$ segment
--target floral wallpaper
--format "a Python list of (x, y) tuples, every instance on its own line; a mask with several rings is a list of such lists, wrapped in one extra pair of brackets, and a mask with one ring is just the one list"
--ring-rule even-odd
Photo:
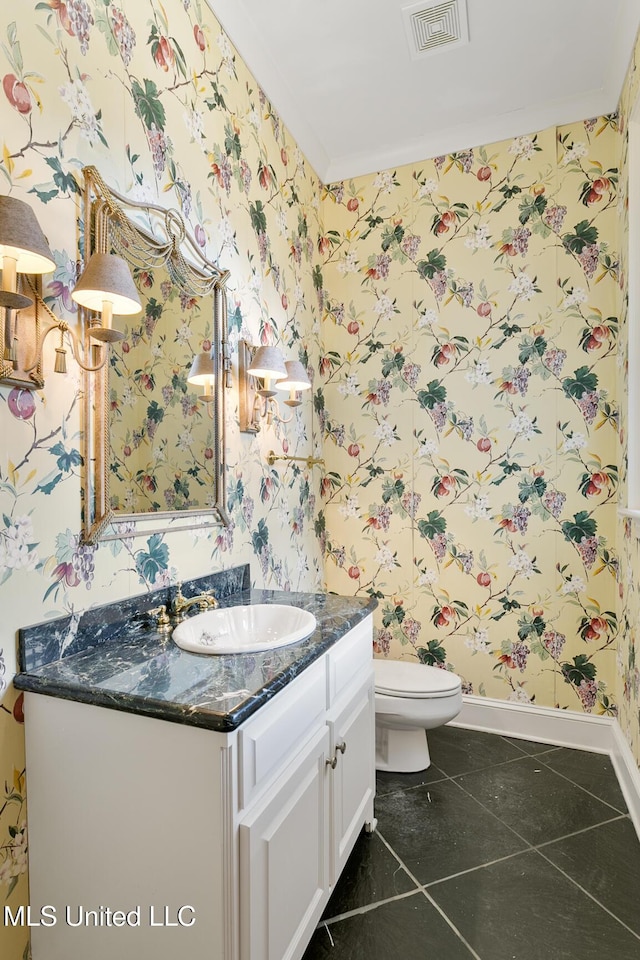
[[(0, 190), (31, 203), (50, 243), (57, 270), (44, 278), (44, 294), (55, 314), (75, 322), (70, 293), (79, 270), (80, 170), (94, 163), (108, 184), (129, 195), (179, 209), (207, 257), (230, 271), (228, 309), (231, 348), (240, 337), (257, 344), (279, 342), (288, 358), (302, 360), (313, 380), (319, 357), (319, 299), (314, 280), (318, 254), (320, 191), (318, 179), (202, 0), (159, 3), (155, 0), (34, 0), (4, 7), (0, 31), (2, 143)], [(16, 698), (10, 681), (16, 669), (15, 640), (18, 627), (160, 586), (168, 582), (249, 561), (256, 585), (314, 591), (322, 587), (322, 553), (315, 531), (317, 471), (298, 464), (267, 465), (267, 451), (305, 456), (319, 450), (320, 434), (311, 401), (302, 405), (288, 425), (277, 424), (255, 437), (238, 433), (238, 389), (227, 394), (228, 527), (123, 539), (93, 547), (81, 546), (81, 380), (71, 359), (67, 377), (53, 374), (53, 347), (48, 339), (44, 390), (32, 394), (0, 386), (0, 583), (3, 631), (0, 641), (0, 901), (14, 908), (27, 901), (25, 775), (21, 698)], [(136, 336), (132, 321), (125, 349), (112, 357), (119, 371), (134, 370), (130, 391), (114, 396), (114, 417), (122, 446), (124, 479), (130, 488), (128, 448), (147, 449), (161, 407), (170, 423), (177, 408), (187, 402), (190, 423), (200, 418), (180, 384), (169, 380), (170, 361), (160, 324), (154, 325), (155, 365), (136, 374)], [(27, 929), (0, 926), (0, 955), (15, 960), (27, 953)], [(130, 397), (142, 397), (141, 434), (120, 415)], [(170, 336), (187, 341), (191, 352), (207, 337), (174, 330)], [(147, 293), (166, 306), (159, 277)], [(163, 505), (167, 503), (167, 478), (154, 477)], [(180, 498), (192, 497), (183, 484), (173, 491)], [(143, 322), (151, 326), (155, 310), (146, 310)], [(134, 495), (114, 492), (129, 502)]]
[[(376, 655), (413, 659), (455, 670), (472, 693), (618, 716), (639, 758), (640, 674), (636, 665), (639, 557), (635, 526), (615, 521), (619, 482), (625, 483), (625, 123), (638, 88), (635, 63), (629, 71), (619, 116), (601, 117), (342, 183), (322, 186), (203, 0), (31, 0), (7, 10), (1, 24), (2, 190), (31, 203), (55, 253), (56, 271), (44, 279), (46, 300), (56, 313), (74, 322), (70, 292), (79, 270), (80, 169), (91, 162), (119, 191), (179, 208), (208, 257), (230, 271), (228, 305), (230, 342), (279, 343), (288, 357), (301, 359), (314, 382), (313, 401), (302, 404), (292, 422), (249, 436), (238, 433), (237, 389), (227, 395), (228, 526), (81, 546), (81, 382), (74, 364), (65, 378), (52, 374), (52, 346), (45, 358), (46, 389), (31, 394), (0, 386), (0, 584), (4, 628), (0, 647), (0, 899), (14, 908), (27, 901), (27, 828), (22, 703), (11, 687), (18, 627), (248, 560), (257, 586), (314, 589), (377, 596)], [(324, 455), (325, 472), (282, 462), (269, 468), (265, 455), (271, 447), (279, 453)], [(2, 927), (0, 952), (11, 960), (28, 955), (27, 930)], [(143, 449), (151, 440), (147, 405), (140, 429), (115, 413), (125, 463), (128, 428)], [(152, 389), (141, 373), (135, 388), (146, 401), (157, 387), (169, 416), (165, 362), (159, 355)], [(136, 366), (132, 349), (114, 357), (114, 364)]]
[[(640, 530), (637, 519), (620, 519), (618, 526), (618, 540), (620, 556), (619, 599), (621, 634), (617, 652), (619, 721), (640, 765), (640, 639), (637, 626), (640, 621), (640, 598), (638, 587), (640, 580)], [(627, 394), (630, 371), (628, 360), (628, 326), (633, 316), (638, 323), (638, 310), (635, 304), (632, 314), (629, 310), (629, 271), (632, 267), (629, 255), (628, 222), (628, 183), (631, 175), (638, 179), (640, 168), (640, 158), (634, 158), (633, 173), (629, 166), (628, 139), (628, 122), (633, 109), (637, 109), (640, 98), (640, 40), (638, 41), (621, 98), (620, 113), (621, 147), (622, 154), (619, 213), (621, 224), (621, 262), (619, 290), (621, 340), (618, 355), (618, 372), (621, 413), (619, 461), (621, 465), (621, 504), (628, 505), (626, 490), (630, 483), (637, 487), (640, 478), (629, 478), (627, 472), (628, 439), (632, 432), (637, 433), (638, 423), (627, 410)]]
[(132, 272), (141, 295), (143, 312), (141, 317), (117, 318), (117, 326), (125, 335), (124, 339), (115, 343), (110, 350), (109, 392), (111, 453), (110, 470), (110, 504), (116, 512), (132, 513), (198, 509), (215, 506), (213, 470), (213, 425), (205, 404), (199, 399), (203, 391), (186, 382), (195, 354), (211, 350), (212, 299), (192, 297), (178, 290), (169, 279), (166, 270), (136, 269)]
[(326, 577), (331, 590), (377, 595), (380, 602), (375, 644), (377, 655), (438, 665), (460, 673), (467, 693), (610, 715), (618, 713), (615, 656), (621, 630), (616, 606), (618, 563), (616, 534), (618, 399), (616, 392), (619, 261), (617, 230), (619, 137), (617, 117), (610, 115), (326, 187), (323, 194), (325, 232), (321, 239), (324, 343), (317, 403), (326, 443), (320, 526), (327, 550)]

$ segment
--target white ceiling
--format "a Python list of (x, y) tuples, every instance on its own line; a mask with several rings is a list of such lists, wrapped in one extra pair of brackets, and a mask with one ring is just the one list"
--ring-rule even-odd
[(441, 48), (422, 58), (412, 58), (404, 26), (402, 9), (416, 0), (206, 0), (323, 182), (345, 179), (540, 130), (550, 125), (565, 123), (615, 111), (640, 21), (640, 0), (468, 0), (469, 44)]

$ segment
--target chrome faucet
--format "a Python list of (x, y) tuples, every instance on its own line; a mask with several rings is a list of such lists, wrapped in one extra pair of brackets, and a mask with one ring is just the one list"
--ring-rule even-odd
[(218, 606), (218, 602), (212, 594), (202, 594), (189, 598), (185, 598), (182, 593), (182, 584), (178, 584), (177, 592), (171, 603), (171, 611), (177, 618), (181, 618), (191, 607), (196, 606), (201, 610), (212, 609)]

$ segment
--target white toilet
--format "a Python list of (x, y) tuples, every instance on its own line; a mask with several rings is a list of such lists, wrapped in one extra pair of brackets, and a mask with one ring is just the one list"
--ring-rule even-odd
[(408, 773), (426, 769), (430, 764), (426, 730), (441, 726), (456, 717), (462, 706), (461, 679), (454, 673), (431, 666), (412, 662), (374, 659), (375, 685), (376, 770)]

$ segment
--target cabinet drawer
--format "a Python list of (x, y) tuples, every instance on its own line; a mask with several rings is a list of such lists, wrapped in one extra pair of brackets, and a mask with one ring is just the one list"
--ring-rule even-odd
[(273, 776), (281, 772), (282, 766), (302, 748), (318, 726), (325, 723), (326, 697), (326, 666), (324, 657), (311, 665), (241, 727), (239, 731), (239, 801), (241, 809), (245, 808), (260, 792)]
[(373, 652), (372, 643), (373, 631), (372, 618), (369, 616), (355, 627), (328, 652), (328, 707), (332, 706), (346, 689), (353, 683), (362, 684), (372, 670), (372, 662)]

